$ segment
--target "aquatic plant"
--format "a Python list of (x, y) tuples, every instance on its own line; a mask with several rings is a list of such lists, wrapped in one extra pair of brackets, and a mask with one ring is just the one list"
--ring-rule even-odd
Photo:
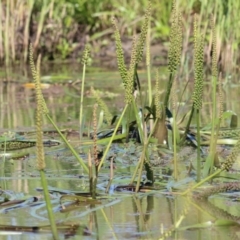
[[(98, 170), (99, 170), (105, 160), (107, 154), (110, 148), (112, 142), (120, 125), (125, 114), (129, 115), (132, 110), (133, 109), (139, 135), (141, 142), (144, 143), (144, 137), (142, 125), (142, 119), (140, 119), (135, 99), (133, 96), (134, 92), (136, 91), (135, 86), (139, 88), (137, 73), (137, 65), (142, 58), (143, 52), (147, 31), (149, 19), (150, 17), (151, 5), (149, 0), (148, 5), (144, 19), (140, 36), (137, 40), (134, 37), (133, 40), (129, 69), (127, 70), (124, 59), (123, 52), (121, 45), (121, 40), (119, 30), (116, 23), (115, 19), (113, 19), (113, 24), (115, 31), (114, 35), (116, 44), (116, 51), (119, 71), (122, 78), (125, 90), (125, 106), (118, 121), (112, 136), (105, 150), (102, 158), (99, 165)], [(149, 160), (147, 151), (147, 147), (144, 152), (144, 157), (141, 158), (140, 162), (145, 165), (147, 173), (148, 178), (153, 184), (153, 173), (149, 165)], [(129, 119), (126, 125), (129, 126)], [(142, 167), (141, 170), (139, 176), (141, 175)], [(138, 179), (138, 186), (140, 182)]]
[(79, 120), (80, 138), (82, 137), (82, 132), (81, 134), (82, 128), (83, 111), (83, 103), (84, 93), (85, 77), (86, 67), (88, 63), (89, 59), (90, 51), (90, 46), (88, 45), (86, 45), (83, 53), (82, 62), (83, 66), (82, 77), (81, 94), (80, 101)]
[(197, 144), (198, 142), (197, 149), (197, 181), (200, 181), (201, 177), (201, 151), (200, 147), (201, 141), (200, 143), (201, 138), (200, 133), (200, 111), (202, 107), (203, 91), (203, 71), (204, 65), (203, 67), (204, 55), (204, 49), (203, 38), (199, 33), (197, 23), (197, 17), (195, 14), (194, 29), (194, 75), (195, 77), (194, 82), (193, 103), (193, 108), (196, 112), (197, 128)]
[[(57, 125), (51, 117), (49, 113), (49, 111), (46, 104), (44, 99), (41, 94), (42, 108), (42, 110), (44, 114), (56, 130), (61, 138), (72, 153), (74, 155), (81, 166), (87, 174), (89, 173), (89, 169), (88, 168), (81, 157), (79, 155), (72, 146), (66, 138), (62, 133)], [(32, 64), (30, 61), (31, 70), (32, 69), (33, 75), (34, 77), (34, 73), (37, 77), (36, 72), (36, 71), (33, 64), (33, 60), (32, 60)], [(32, 51), (31, 54), (32, 54), (31, 57), (33, 59), (33, 50), (30, 51)]]
[(99, 106), (100, 107), (104, 114), (104, 116), (107, 122), (107, 125), (110, 126), (112, 122), (113, 117), (107, 105), (104, 101), (100, 96), (99, 92), (92, 87), (91, 90), (91, 92), (96, 100)]
[(91, 195), (93, 199), (96, 199), (96, 191), (98, 176), (98, 168), (99, 162), (97, 146), (97, 117), (96, 112), (97, 114), (97, 109), (98, 105), (96, 104), (95, 103), (93, 110), (93, 148), (92, 153), (93, 157), (94, 169), (92, 169), (92, 158), (90, 154), (89, 157), (89, 187)]
[(168, 60), (169, 78), (167, 86), (166, 93), (164, 101), (164, 106), (168, 108), (169, 99), (173, 82), (174, 78), (174, 76), (180, 63), (181, 56), (182, 42), (182, 26), (181, 15), (177, 10), (176, 5), (176, 1), (173, 1), (172, 10), (171, 30), (170, 33), (170, 43), (168, 56)]
[(58, 236), (55, 220), (52, 209), (48, 188), (47, 182), (44, 171), (46, 166), (44, 153), (42, 128), (43, 122), (44, 102), (41, 90), (40, 81), (40, 60), (41, 58), (39, 56), (37, 63), (37, 67), (36, 69), (34, 64), (33, 57), (33, 50), (31, 44), (29, 50), (30, 54), (29, 56), (30, 64), (34, 81), (35, 85), (36, 95), (37, 110), (36, 108), (36, 132), (37, 136), (36, 151), (37, 169), (39, 170), (41, 178), (41, 183), (43, 188), (45, 201), (46, 201), (46, 205), (48, 213), (49, 220), (51, 225), (53, 236), (55, 240), (59, 239)]
[(217, 38), (216, 34), (216, 30), (214, 20), (212, 15), (212, 22), (211, 20), (212, 26), (212, 76), (212, 82), (211, 80), (212, 88), (212, 103), (213, 109), (212, 107), (211, 132), (210, 150), (207, 160), (206, 158), (206, 163), (204, 166), (203, 176), (205, 177), (210, 173), (208, 172), (212, 173), (213, 167), (214, 156), (216, 149), (217, 136), (214, 135), (218, 132), (218, 124), (219, 120), (217, 117), (217, 101), (216, 97), (217, 87), (218, 74), (217, 61), (217, 51), (216, 38)]
[[(187, 125), (179, 127), (178, 114), (179, 102), (177, 84), (177, 79), (181, 71), (180, 67), (181, 51), (180, 45), (181, 29), (180, 14), (175, 12), (177, 7), (173, 5), (173, 15), (178, 23), (172, 27), (179, 39), (172, 40), (169, 51), (169, 80), (167, 93), (162, 104), (161, 94), (165, 89), (160, 85), (161, 70), (156, 68), (154, 92), (150, 83), (151, 59), (149, 48), (146, 60), (148, 71), (148, 93), (155, 92), (154, 96), (148, 94), (148, 101), (141, 96), (136, 94), (137, 90), (141, 92), (140, 81), (138, 74), (138, 64), (142, 60), (144, 45), (147, 41), (148, 49), (150, 40), (146, 37), (150, 27), (150, 18), (151, 6), (149, 2), (142, 28), (142, 32), (139, 38), (133, 37), (130, 65), (127, 69), (124, 59), (119, 30), (114, 19), (114, 24), (119, 71), (124, 84), (125, 106), (115, 126), (112, 124), (114, 120), (107, 106), (98, 94), (96, 90), (92, 89), (92, 93), (96, 97), (98, 105), (94, 103), (92, 119), (92, 141), (79, 144), (90, 144), (88, 155), (88, 167), (64, 136), (50, 116), (48, 109), (41, 92), (39, 79), (40, 71), (40, 59), (36, 70), (33, 61), (33, 50), (30, 48), (31, 65), (33, 77), (36, 81), (36, 95), (37, 109), (36, 113), (37, 145), (37, 167), (43, 174), (45, 168), (42, 130), (42, 117), (45, 116), (55, 127), (67, 146), (78, 160), (80, 165), (88, 175), (89, 181), (89, 192), (84, 192), (85, 196), (77, 196), (78, 193), (68, 190), (60, 198), (62, 212), (72, 211), (79, 207), (79, 203), (87, 203), (91, 206), (86, 212), (81, 212), (82, 216), (99, 208), (90, 208), (96, 204), (102, 204), (100, 208), (109, 227), (113, 232), (113, 236), (118, 237), (102, 209), (106, 206), (99, 201), (97, 185), (99, 175), (114, 140), (129, 141), (130, 137), (129, 133), (131, 127), (138, 131), (133, 143), (129, 143), (135, 146), (135, 141), (141, 144), (140, 148), (136, 148), (139, 157), (130, 180), (124, 180), (125, 182), (130, 181), (129, 185), (116, 187), (112, 183), (115, 177), (113, 164), (114, 156), (110, 157), (110, 175), (109, 180), (104, 181), (105, 194), (109, 192), (112, 188), (145, 193), (133, 196), (134, 211), (139, 213), (139, 217), (143, 224), (144, 231), (148, 231), (147, 222), (153, 209), (153, 199), (147, 203), (147, 209), (145, 215), (141, 205), (143, 196), (147, 196), (146, 191), (151, 191), (151, 195), (156, 192), (160, 194), (181, 189), (183, 195), (190, 193), (201, 185), (212, 180), (217, 176), (223, 177), (222, 171), (230, 171), (240, 152), (240, 134), (238, 130), (234, 131), (230, 130), (225, 132), (219, 130), (221, 121), (227, 116), (223, 111), (221, 81), (218, 85), (216, 81), (218, 77), (217, 68), (215, 39), (213, 39), (213, 71), (212, 86), (213, 94), (212, 135), (210, 139), (212, 152), (209, 159), (205, 162), (203, 172), (200, 160), (206, 156), (204, 152), (200, 154), (202, 141), (209, 132), (203, 131), (200, 122), (200, 114), (204, 114), (202, 110), (203, 88), (203, 67), (204, 45), (207, 39), (203, 39), (200, 28), (201, 22), (194, 21), (194, 68), (195, 84), (192, 96), (192, 103), (191, 114), (196, 113), (197, 128), (193, 130), (189, 138), (190, 124), (192, 116), (184, 115), (189, 118)], [(185, 139), (195, 140), (196, 131), (197, 140), (193, 152), (197, 151), (197, 184), (186, 188), (187, 181), (194, 181), (196, 176), (182, 179), (178, 170), (181, 158), (179, 150), (186, 143)], [(185, 229), (181, 226), (189, 210), (189, 206), (196, 199), (193, 192), (193, 201), (188, 198), (184, 198), (184, 206), (179, 213), (176, 198), (173, 191), (172, 196), (174, 203), (174, 219), (172, 227), (163, 230), (159, 239), (165, 239), (175, 232)], [(154, 142), (158, 157), (162, 154), (169, 155), (167, 168), (171, 170), (169, 176), (163, 176), (168, 180), (155, 178), (154, 166), (150, 159), (151, 147), (150, 142)], [(224, 160), (218, 160), (218, 165), (214, 168), (213, 161), (216, 155), (216, 145), (218, 141), (218, 136), (233, 136), (238, 139), (230, 155)], [(239, 190), (239, 184), (232, 183), (219, 187), (214, 187), (199, 194), (197, 198), (205, 200), (213, 194), (230, 190)], [(106, 139), (98, 139), (98, 108), (104, 111), (107, 124), (111, 125)], [(89, 53), (87, 49), (83, 56), (83, 69), (81, 97), (85, 96), (84, 89), (85, 69)], [(83, 114), (83, 99), (81, 98), (79, 112), (80, 134), (84, 125), (81, 118)], [(19, 142), (15, 141), (10, 144), (5, 138), (0, 147), (5, 151), (10, 146), (17, 146)], [(196, 163), (189, 160), (187, 172), (184, 164), (184, 172), (189, 175)], [(102, 159), (97, 149), (100, 143), (106, 145)], [(205, 224), (201, 223), (197, 226), (189, 226), (185, 228), (190, 229), (196, 227), (201, 227)], [(180, 134), (185, 134), (184, 141), (180, 144)], [(217, 226), (222, 223), (216, 221), (210, 226)], [(205, 172), (206, 176), (200, 182), (201, 174)], [(148, 234), (149, 239), (153, 238), (151, 230)], [(34, 142), (27, 142), (28, 146), (33, 146)], [(110, 197), (104, 195), (110, 205)], [(77, 203), (72, 207), (68, 202)], [(171, 115), (170, 109), (172, 113), (173, 119), (168, 119)], [(206, 140), (203, 144), (210, 144)], [(214, 27), (211, 28), (214, 36)], [(46, 225), (42, 230), (47, 230)], [(143, 174), (145, 168), (147, 174)], [(44, 195), (48, 194), (45, 189)], [(32, 231), (37, 228), (31, 227)], [(216, 98), (220, 99), (218, 104)], [(232, 219), (237, 222), (237, 218)]]

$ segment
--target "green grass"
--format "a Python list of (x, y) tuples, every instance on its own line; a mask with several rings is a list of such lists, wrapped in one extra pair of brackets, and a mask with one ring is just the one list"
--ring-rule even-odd
[[(113, 15), (119, 20), (120, 32), (122, 36), (131, 36), (140, 32), (143, 15), (147, 5), (147, 0), (141, 0), (136, 3), (123, 0), (115, 2), (108, 0), (94, 0), (86, 1), (68, 0), (52, 1), (54, 0), (32, 1), (22, 0), (24, 1), (0, 1), (0, 11), (4, 17), (4, 21), (0, 23), (0, 59), (3, 64), (17, 63), (19, 60), (27, 62), (28, 44), (30, 39), (34, 39), (34, 51), (43, 52), (43, 59), (68, 59), (73, 57), (78, 61), (81, 56), (81, 48), (76, 47), (86, 41), (86, 35), (88, 35), (90, 44), (94, 43), (96, 47), (95, 52), (104, 42), (104, 40), (112, 40), (111, 36), (113, 32), (111, 21)], [(209, 41), (211, 37), (209, 29), (211, 14), (213, 14), (216, 24), (217, 40), (217, 56), (221, 61), (222, 70), (229, 72), (235, 64), (238, 58), (239, 38), (239, 27), (238, 14), (240, 10), (240, 2), (232, 0), (215, 2), (213, 1), (202, 0), (201, 8), (196, 8), (195, 0), (185, 1), (181, 0), (177, 2), (177, 7), (182, 13), (184, 21), (183, 28), (186, 33), (183, 40), (184, 52), (188, 50), (189, 43), (191, 43), (191, 24), (193, 20), (192, 13), (198, 11), (200, 14), (200, 20), (205, 41)], [(171, 1), (165, 0), (162, 1), (152, 0), (151, 35), (151, 42), (162, 44), (168, 42), (170, 31), (170, 25)], [(206, 47), (206, 53), (210, 61), (211, 44)], [(186, 59), (186, 54), (183, 54), (182, 61), (188, 63)]]

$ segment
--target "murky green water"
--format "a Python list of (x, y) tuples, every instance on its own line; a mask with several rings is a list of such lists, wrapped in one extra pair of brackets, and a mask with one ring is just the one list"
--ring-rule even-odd
[[(72, 211), (66, 212), (61, 212), (61, 205), (59, 201), (59, 193), (52, 191), (51, 196), (57, 222), (73, 222), (87, 227), (92, 234), (91, 236), (82, 236), (81, 228), (76, 236), (69, 237), (69, 239), (195, 239), (237, 239), (240, 235), (239, 226), (232, 224), (228, 227), (212, 226), (209, 221), (213, 223), (218, 219), (231, 219), (233, 214), (238, 219), (239, 212), (238, 201), (232, 201), (228, 198), (213, 198), (214, 203), (221, 209), (226, 210), (228, 215), (223, 216), (222, 212), (210, 206), (198, 204), (190, 199), (166, 193), (166, 189), (161, 188), (157, 191), (152, 191), (145, 193), (134, 194), (127, 192), (114, 192), (108, 196), (104, 194), (109, 177), (109, 163), (106, 163), (100, 173), (98, 184), (98, 191), (103, 194), (101, 204), (79, 206)], [(13, 199), (37, 197), (38, 203), (17, 208), (4, 206), (0, 207), (1, 216), (0, 225), (40, 226), (48, 224), (48, 219), (42, 195), (39, 174), (35, 166), (35, 147), (29, 149), (14, 151), (26, 157), (19, 160), (14, 160), (1, 156), (0, 168), (1, 174), (1, 189)], [(68, 130), (68, 139), (80, 155), (86, 160), (88, 151), (92, 145), (82, 146), (77, 132), (79, 128), (79, 120), (80, 84), (76, 81), (81, 78), (81, 71), (78, 66), (59, 65), (44, 67), (42, 71), (42, 79), (46, 84), (43, 93), (52, 118), (62, 130)], [(22, 132), (26, 139), (34, 139), (35, 104), (34, 91), (29, 85), (23, 85), (31, 81), (31, 76), (27, 70), (19, 71), (10, 70), (1, 74), (0, 83), (0, 128), (1, 134), (10, 131), (15, 133)], [(64, 144), (58, 146), (45, 149), (47, 167), (46, 174), (50, 189), (84, 192), (88, 190), (88, 178)], [(91, 85), (101, 90), (103, 96), (113, 113), (118, 113), (124, 105), (123, 87), (118, 73), (96, 69), (86, 74), (86, 86), (84, 102), (84, 121), (85, 125), (84, 133), (91, 129), (92, 109), (95, 101), (90, 94)], [(118, 154), (115, 165), (113, 186), (128, 184), (136, 163), (138, 154), (133, 151), (129, 157), (128, 145), (120, 145), (117, 150)], [(226, 82), (224, 86), (225, 110), (232, 110), (236, 113), (240, 113), (239, 98), (239, 85), (235, 84), (233, 79), (232, 83)], [(11, 232), (5, 233), (0, 231), (0, 239), (51, 239), (51, 235), (47, 233), (40, 234)], [(182, 117), (191, 103), (192, 86), (190, 86), (182, 98), (179, 90), (179, 102), (181, 106), (179, 113)], [(210, 84), (206, 84), (203, 112), (203, 122), (208, 124), (210, 112)], [(44, 119), (44, 125), (45, 139), (60, 139), (57, 135), (50, 132), (54, 128)], [(155, 172), (165, 185), (170, 177), (163, 174), (157, 167)], [(178, 81), (179, 89), (184, 87), (187, 79), (182, 79)], [(182, 175), (187, 176), (187, 171), (184, 165), (181, 169)], [(140, 72), (140, 79), (146, 79), (146, 72)], [(167, 75), (162, 74), (163, 86)], [(175, 185), (169, 184), (169, 190)], [(63, 233), (60, 239), (64, 239)]]

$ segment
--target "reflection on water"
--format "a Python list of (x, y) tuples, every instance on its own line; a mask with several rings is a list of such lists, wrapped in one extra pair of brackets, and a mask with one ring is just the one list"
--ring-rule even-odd
[[(56, 217), (60, 222), (80, 222), (87, 227), (93, 235), (82, 237), (86, 239), (158, 239), (163, 236), (167, 239), (228, 239), (230, 232), (234, 238), (239, 235), (239, 229), (231, 227), (205, 227), (196, 225), (211, 221), (213, 222), (218, 218), (231, 218), (231, 214), (226, 216), (215, 210), (215, 214), (206, 208), (207, 204), (197, 204), (191, 200), (179, 196), (167, 195), (159, 190), (142, 194), (116, 193), (102, 200), (103, 204), (81, 206), (70, 212), (60, 212), (59, 196), (55, 193), (51, 195)], [(4, 82), (0, 80), (0, 131), (26, 132), (26, 138), (34, 140), (35, 103), (34, 90), (23, 85), (28, 77), (26, 73), (23, 77), (24, 80)], [(60, 128), (74, 129), (78, 130), (78, 119), (80, 95), (80, 84), (71, 84), (81, 76), (81, 72), (74, 72), (70, 70), (62, 75), (70, 77), (61, 84), (52, 81), (47, 89), (43, 89), (43, 93), (52, 118), (57, 122)], [(15, 151), (27, 157), (17, 160), (5, 160), (1, 157), (0, 167), (1, 175), (1, 189), (11, 191), (12, 196), (21, 198), (29, 196), (35, 196), (42, 200), (42, 193), (35, 189), (41, 186), (38, 172), (35, 168), (35, 147), (28, 150)], [(66, 189), (72, 191), (88, 191), (88, 178), (73, 157), (63, 144), (57, 147), (45, 148), (47, 166), (46, 171), (49, 186), (59, 189)], [(121, 81), (117, 72), (94, 72), (87, 74), (86, 88), (84, 102), (85, 106), (84, 113), (86, 128), (90, 126), (86, 123), (91, 122), (92, 108), (95, 101), (88, 93), (91, 86), (102, 90), (109, 107), (115, 112), (120, 110), (124, 103), (123, 99)], [(0, 219), (0, 224), (35, 226), (48, 224), (48, 218), (44, 204), (35, 206), (16, 209), (6, 212), (1, 207), (2, 215)], [(239, 114), (238, 98), (240, 89), (238, 85), (225, 84), (224, 88), (225, 110), (232, 110)], [(178, 92), (181, 105), (179, 115), (183, 117), (191, 104), (192, 85), (189, 86), (181, 99), (181, 91)], [(211, 110), (211, 102), (210, 85), (206, 83), (203, 112), (203, 122), (208, 123)], [(91, 147), (81, 147), (78, 135), (69, 137), (74, 146), (81, 156), (86, 160), (86, 154)], [(124, 185), (132, 171), (130, 167), (125, 165), (115, 170), (115, 179), (126, 179)], [(99, 193), (104, 193), (100, 187), (107, 185), (109, 170), (106, 166), (99, 176)], [(1, 237), (1, 239), (43, 239), (42, 235), (24, 234), (20, 236)], [(184, 88), (186, 81), (182, 79), (178, 81), (179, 89)], [(47, 140), (59, 137), (49, 133), (44, 135)], [(45, 118), (44, 123), (44, 129), (53, 129)], [(146, 73), (142, 72), (139, 77), (146, 80)], [(51, 239), (50, 235), (44, 235), (44, 239)], [(72, 239), (79, 239), (79, 235), (71, 238)], [(166, 76), (162, 76), (165, 85)], [(113, 96), (109, 93), (118, 93)], [(18, 75), (19, 80), (22, 77)]]

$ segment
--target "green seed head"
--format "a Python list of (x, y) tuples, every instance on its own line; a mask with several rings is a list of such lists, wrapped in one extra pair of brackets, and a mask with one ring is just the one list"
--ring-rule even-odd
[(148, 4), (147, 9), (145, 13), (144, 21), (142, 26), (140, 35), (139, 39), (137, 43), (137, 56), (136, 63), (138, 64), (142, 60), (144, 48), (146, 40), (146, 38), (148, 30), (149, 24), (151, 13), (151, 1), (148, 1)]
[(155, 88), (156, 92), (155, 94), (154, 101), (156, 112), (155, 114), (156, 118), (162, 119), (161, 118), (162, 114), (161, 110), (160, 101), (159, 80), (159, 73), (157, 69), (156, 72), (156, 79)]
[(86, 45), (84, 51), (83, 50), (82, 63), (83, 65), (87, 65), (89, 61), (90, 55), (90, 46), (88, 45)]
[(175, 72), (177, 68), (180, 63), (181, 59), (182, 43), (182, 19), (181, 14), (177, 12), (176, 5), (176, 1), (173, 1), (172, 14), (172, 20), (170, 34), (170, 46), (168, 58), (168, 66), (169, 70), (171, 73)]
[(202, 108), (203, 85), (203, 68), (204, 52), (203, 37), (198, 34), (196, 17), (195, 16), (194, 27), (194, 65), (195, 83), (194, 87), (193, 98), (194, 108), (199, 110), (200, 109)]
[(114, 33), (116, 48), (116, 53), (117, 57), (118, 67), (121, 77), (123, 81), (124, 86), (125, 85), (127, 80), (127, 69), (125, 64), (124, 55), (122, 47), (122, 45), (119, 30), (117, 25), (116, 20), (115, 18), (112, 19), (112, 23), (113, 25), (115, 30)]

